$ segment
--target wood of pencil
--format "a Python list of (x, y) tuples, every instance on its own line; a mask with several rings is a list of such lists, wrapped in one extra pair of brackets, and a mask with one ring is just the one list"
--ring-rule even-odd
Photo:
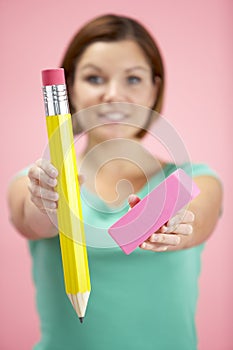
[(58, 204), (58, 221), (60, 241), (66, 290), (67, 294), (80, 319), (84, 317), (87, 304), (90, 292), (90, 283), (89, 272), (85, 240), (83, 220), (82, 215), (80, 194), (77, 171), (74, 165), (76, 161), (72, 137), (71, 115), (60, 115), (58, 116), (48, 116), (46, 120), (49, 139), (49, 143), (51, 159), (55, 167), (59, 170), (58, 185), (57, 190), (60, 196)]

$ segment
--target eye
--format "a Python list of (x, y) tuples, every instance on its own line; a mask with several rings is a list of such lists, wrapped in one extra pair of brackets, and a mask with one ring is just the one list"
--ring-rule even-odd
[(86, 77), (85, 80), (90, 83), (93, 84), (98, 85), (103, 83), (104, 81), (105, 80), (101, 77), (97, 75), (90, 75)]
[(136, 76), (130, 76), (127, 78), (127, 82), (128, 80), (129, 84), (133, 84), (132, 85), (140, 83), (142, 79), (140, 77)]

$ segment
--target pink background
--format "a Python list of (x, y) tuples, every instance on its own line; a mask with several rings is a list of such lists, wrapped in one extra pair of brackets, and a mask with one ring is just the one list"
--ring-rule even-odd
[(59, 64), (63, 49), (79, 26), (95, 15), (109, 12), (130, 15), (145, 23), (157, 38), (166, 61), (167, 82), (166, 105), (163, 114), (175, 125), (177, 130), (182, 137), (193, 161), (206, 162), (217, 171), (222, 179), (225, 188), (224, 205), (224, 213), (204, 252), (202, 273), (200, 281), (200, 294), (197, 318), (200, 350), (233, 350), (233, 310), (232, 306), (233, 282), (231, 269), (233, 237), (231, 231), (233, 214), (230, 206), (232, 191), (232, 150), (231, 137), (233, 101), (232, 95), (233, 87), (233, 43), (232, 39), (233, 29), (232, 15), (233, 11), (233, 2), (229, 0), (175, 0), (147, 0), (141, 1), (119, 0), (115, 2), (107, 0), (97, 2), (86, 0), (79, 5), (77, 0), (56, 1), (1, 0), (0, 6), (1, 58), (1, 158), (2, 163), (1, 180), (1, 233), (0, 256), (1, 281), (0, 296), (0, 346), (1, 350), (31, 349), (33, 343), (39, 339), (39, 324), (35, 308), (34, 297), (35, 292), (31, 277), (31, 264), (26, 242), (9, 223), (6, 201), (6, 190), (9, 179), (17, 171), (41, 156), (47, 140), (41, 89), (40, 72), (42, 68), (55, 67)]

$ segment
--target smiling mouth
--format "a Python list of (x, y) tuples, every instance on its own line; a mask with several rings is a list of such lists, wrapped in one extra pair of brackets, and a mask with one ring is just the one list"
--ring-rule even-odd
[(127, 115), (123, 113), (119, 112), (110, 112), (108, 113), (103, 113), (99, 114), (100, 119), (107, 122), (120, 122), (126, 119), (127, 117)]

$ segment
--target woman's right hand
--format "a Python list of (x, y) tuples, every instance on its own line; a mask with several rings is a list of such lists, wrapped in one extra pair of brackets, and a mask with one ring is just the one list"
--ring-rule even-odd
[(46, 213), (50, 211), (56, 210), (59, 197), (58, 193), (55, 190), (57, 183), (58, 170), (46, 159), (38, 159), (32, 167), (28, 170), (28, 176), (30, 181), (28, 187), (31, 194), (31, 200), (35, 205), (41, 212)]

